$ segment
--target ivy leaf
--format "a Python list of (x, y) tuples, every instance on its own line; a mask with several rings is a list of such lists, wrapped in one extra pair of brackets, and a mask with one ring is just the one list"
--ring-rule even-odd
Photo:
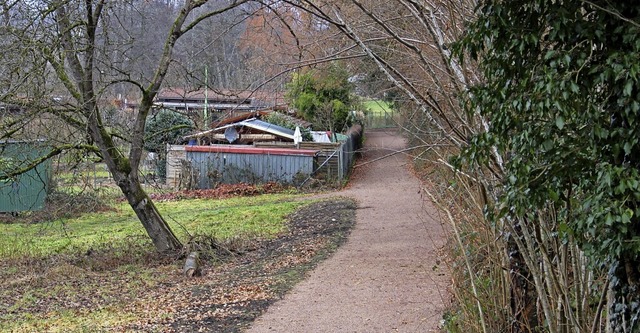
[(625, 155), (630, 155), (631, 153), (632, 146), (631, 143), (627, 142), (626, 141), (623, 147), (624, 151), (625, 151)]
[(623, 95), (626, 96), (630, 96), (632, 92), (633, 86), (633, 82), (632, 80), (628, 80), (625, 85), (623, 91)]
[(621, 222), (626, 224), (630, 222), (634, 214), (633, 210), (632, 210), (628, 208), (623, 212), (621, 219), (623, 221)]
[(579, 91), (579, 87), (576, 83), (572, 81), (570, 84), (570, 89), (572, 93), (578, 93)]
[(558, 116), (555, 121), (556, 126), (561, 130), (563, 129), (565, 124), (565, 120), (562, 116)]
[(606, 216), (605, 221), (605, 225), (610, 227), (611, 226), (613, 225), (614, 221), (614, 219), (611, 213), (608, 213)]

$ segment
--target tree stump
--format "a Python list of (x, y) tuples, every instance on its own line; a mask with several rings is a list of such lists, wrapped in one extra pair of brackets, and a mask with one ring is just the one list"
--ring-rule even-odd
[(183, 273), (185, 276), (190, 278), (196, 276), (201, 276), (202, 272), (200, 267), (200, 263), (199, 256), (198, 252), (191, 252), (188, 256), (185, 262), (183, 269)]

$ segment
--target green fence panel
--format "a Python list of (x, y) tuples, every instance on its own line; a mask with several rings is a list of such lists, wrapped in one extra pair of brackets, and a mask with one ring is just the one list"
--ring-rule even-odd
[[(15, 212), (39, 210), (43, 208), (45, 203), (49, 182), (51, 166), (51, 160), (46, 160), (34, 168), (22, 174), (0, 182), (0, 212)], [(29, 165), (47, 153), (48, 149), (43, 141), (0, 141), (0, 175), (5, 175), (9, 172), (23, 168)]]

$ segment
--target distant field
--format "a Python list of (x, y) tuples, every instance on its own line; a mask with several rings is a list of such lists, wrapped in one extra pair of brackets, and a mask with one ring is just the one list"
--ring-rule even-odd
[(392, 108), (390, 104), (382, 100), (368, 100), (362, 103), (366, 109), (365, 122), (365, 126), (368, 128), (388, 128), (397, 126), (399, 119), (399, 114)]
[(365, 107), (369, 112), (370, 114), (377, 115), (384, 115), (385, 113), (389, 113), (393, 112), (393, 110), (390, 104), (382, 100), (368, 100), (363, 103)]
[(111, 177), (106, 165), (103, 163), (97, 163), (95, 164), (85, 165), (82, 167), (75, 168), (74, 170), (64, 171), (59, 172), (55, 174), (56, 179), (63, 181), (66, 183), (71, 183), (76, 182), (81, 179), (92, 179), (90, 180), (109, 178)]

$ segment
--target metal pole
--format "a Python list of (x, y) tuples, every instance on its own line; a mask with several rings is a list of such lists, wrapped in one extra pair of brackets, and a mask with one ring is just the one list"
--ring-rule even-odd
[(204, 112), (204, 130), (208, 130), (208, 65), (205, 65), (205, 93)]

